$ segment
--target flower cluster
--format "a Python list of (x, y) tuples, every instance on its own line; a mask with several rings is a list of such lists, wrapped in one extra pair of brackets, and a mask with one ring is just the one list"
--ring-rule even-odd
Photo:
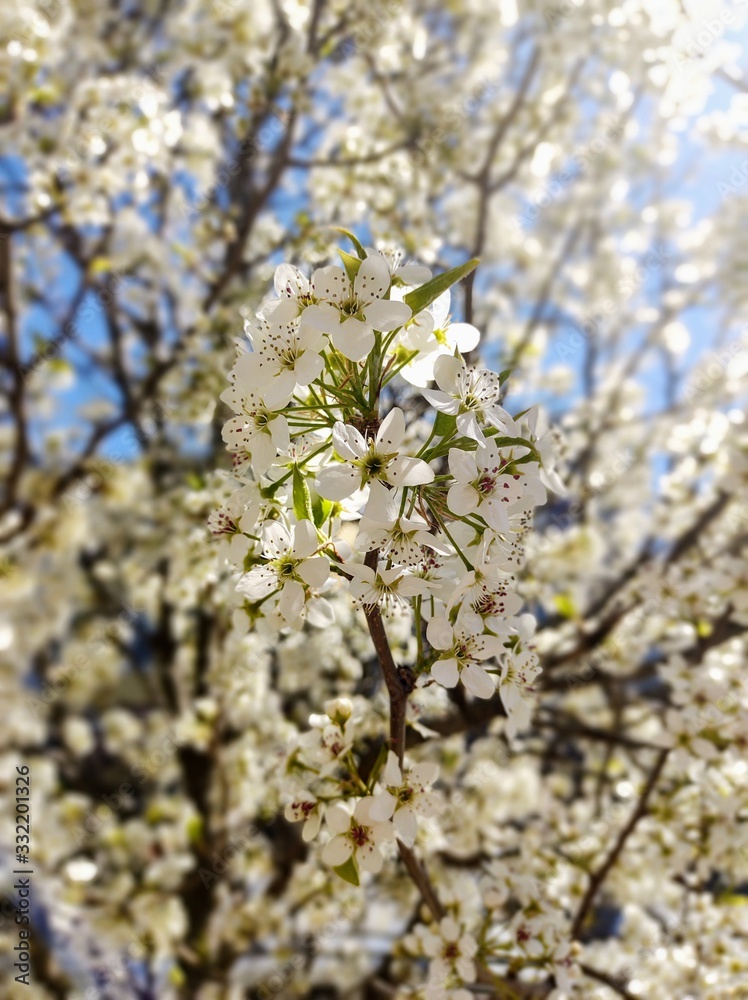
[(290, 755), (288, 765), (288, 785), (294, 787), (285, 809), (285, 818), (291, 822), (303, 822), (302, 837), (308, 842), (316, 838), (324, 819), (329, 837), (322, 851), (322, 859), (349, 880), (357, 883), (359, 866), (363, 871), (378, 872), (383, 865), (385, 845), (399, 840), (412, 848), (418, 835), (418, 817), (432, 817), (439, 811), (438, 800), (432, 787), (438, 776), (438, 766), (430, 762), (405, 763), (401, 766), (393, 750), (379, 760), (366, 780), (361, 776), (353, 751), (357, 718), (351, 700), (339, 697), (325, 705), (326, 714), (311, 716), (311, 730), (302, 737)]
[[(501, 404), (507, 373), (471, 367), (461, 353), (476, 347), (480, 335), (472, 325), (450, 322), (450, 289), (476, 262), (434, 278), (423, 267), (395, 267), (385, 255), (356, 243), (358, 257), (340, 250), (343, 266), (318, 267), (309, 278), (287, 263), (277, 267), (274, 296), (267, 301), (254, 321), (245, 323), (249, 349), (239, 355), (222, 398), (234, 411), (223, 430), (240, 489), (213, 521), (214, 531), (232, 539), (227, 553), (239, 570), (237, 587), (251, 620), (263, 619), (284, 630), (331, 623), (332, 611), (326, 593), (347, 585), (355, 606), (370, 614), (407, 606), (412, 614), (420, 653), (414, 668), (418, 684), (463, 685), (475, 698), (490, 698), (500, 684), (504, 708), (527, 722), (525, 707), (535, 670), (520, 654), (528, 629), (515, 588), (514, 571), (533, 507), (545, 501), (546, 485), (558, 485), (541, 462), (534, 409), (515, 419)], [(423, 415), (408, 421), (403, 406), (416, 405)]]

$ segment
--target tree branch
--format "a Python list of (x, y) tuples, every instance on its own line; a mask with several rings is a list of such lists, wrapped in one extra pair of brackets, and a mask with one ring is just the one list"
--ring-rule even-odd
[(628, 839), (635, 829), (640, 819), (645, 815), (648, 803), (663, 769), (669, 753), (668, 748), (660, 751), (655, 764), (648, 778), (637, 805), (630, 818), (619, 834), (615, 844), (601, 867), (591, 876), (590, 883), (576, 914), (571, 929), (571, 938), (576, 938), (593, 904), (597, 894), (622, 852)]

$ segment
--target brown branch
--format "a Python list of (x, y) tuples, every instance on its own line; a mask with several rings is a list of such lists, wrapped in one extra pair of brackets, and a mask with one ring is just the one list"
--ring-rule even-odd
[(29, 445), (26, 412), (25, 381), (23, 369), (20, 363), (17, 316), (13, 280), (12, 251), (12, 241), (10, 236), (0, 241), (0, 295), (6, 318), (7, 352), (7, 365), (10, 374), (11, 384), (8, 394), (8, 408), (15, 424), (15, 440), (13, 453), (5, 484), (5, 494), (0, 509), (0, 513), (10, 510), (15, 503), (19, 484), (29, 456)]
[[(490, 171), (494, 158), (509, 128), (521, 110), (539, 62), (539, 50), (535, 48), (525, 68), (525, 72), (516, 92), (512, 104), (499, 123), (489, 143), (487, 154), (478, 173), (467, 178), (479, 186), (479, 201), (477, 209), (477, 227), (471, 257), (479, 256), (482, 251), (486, 236), (488, 220), (488, 205), (491, 195)], [(464, 316), (466, 322), (472, 323), (474, 310), (473, 302), (474, 294), (475, 270), (465, 279)]]
[[(409, 689), (403, 681), (393, 658), (380, 610), (375, 604), (365, 608), (366, 620), (388, 691), (390, 703), (390, 746), (396, 754), (402, 768), (405, 749), (406, 712)], [(435, 889), (423, 865), (410, 848), (398, 839), (397, 843), (400, 856), (409, 875), (435, 919), (439, 920), (445, 914)], [(369, 551), (365, 558), (365, 565), (376, 571), (379, 549)]]
[(331, 168), (350, 167), (378, 162), (392, 154), (408, 147), (409, 141), (402, 140), (392, 144), (381, 150), (355, 156), (332, 158), (319, 157), (315, 158), (299, 158), (293, 157), (288, 159), (287, 163), (288, 167), (305, 169), (322, 167)]
[(584, 963), (580, 963), (580, 969), (588, 977), (603, 983), (626, 1000), (642, 1000), (641, 996), (632, 994), (622, 983), (620, 979), (616, 978), (613, 974), (606, 973)]
[[(390, 745), (402, 766), (405, 748), (406, 711), (408, 693), (393, 658), (380, 610), (376, 605), (364, 608), (368, 627), (382, 671), (390, 700)], [(370, 550), (365, 559), (365, 564), (376, 572), (379, 550)]]
[(435, 920), (439, 920), (443, 917), (445, 912), (434, 887), (426, 870), (411, 848), (398, 839), (397, 843), (400, 856), (412, 881), (414, 882)]
[[(245, 202), (242, 216), (238, 225), (236, 237), (227, 247), (222, 271), (212, 284), (204, 303), (204, 308), (206, 312), (212, 309), (240, 269), (249, 236), (258, 217), (277, 185), (288, 164), (288, 158), (293, 142), (297, 116), (294, 108), (288, 114), (285, 132), (273, 156), (265, 181), (260, 187), (244, 193)], [(269, 106), (257, 124), (258, 131), (271, 111)], [(239, 178), (245, 178), (249, 167), (244, 164)]]
[(629, 838), (646, 812), (648, 803), (663, 769), (669, 753), (668, 748), (660, 751), (655, 764), (648, 778), (635, 809), (630, 818), (621, 831), (610, 853), (599, 869), (591, 876), (589, 885), (572, 923), (571, 934), (572, 938), (576, 938), (592, 906), (599, 891), (608, 875), (617, 862)]

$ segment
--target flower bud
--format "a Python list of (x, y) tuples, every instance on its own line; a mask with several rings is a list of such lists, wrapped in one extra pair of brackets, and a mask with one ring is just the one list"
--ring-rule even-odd
[(325, 711), (330, 719), (342, 728), (351, 716), (353, 709), (353, 705), (349, 698), (343, 697), (339, 697), (328, 701), (324, 705)]

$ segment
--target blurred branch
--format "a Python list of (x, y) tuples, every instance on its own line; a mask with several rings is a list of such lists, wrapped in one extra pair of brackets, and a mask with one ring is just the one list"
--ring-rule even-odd
[(15, 438), (11, 461), (5, 480), (4, 496), (0, 508), (0, 515), (6, 513), (15, 505), (19, 486), (29, 454), (29, 444), (27, 422), (25, 390), (25, 379), (20, 358), (18, 322), (12, 258), (12, 237), (0, 239), (0, 287), (1, 307), (5, 315), (5, 324), (8, 347), (2, 357), (2, 363), (9, 373), (11, 383), (8, 395), (8, 408), (14, 424)]
[(603, 863), (591, 876), (588, 888), (581, 902), (573, 921), (571, 929), (571, 938), (577, 938), (592, 907), (598, 892), (623, 851), (627, 841), (646, 812), (650, 798), (656, 786), (669, 754), (669, 750), (661, 750), (645, 784), (636, 807), (629, 820), (621, 830), (612, 849)]

